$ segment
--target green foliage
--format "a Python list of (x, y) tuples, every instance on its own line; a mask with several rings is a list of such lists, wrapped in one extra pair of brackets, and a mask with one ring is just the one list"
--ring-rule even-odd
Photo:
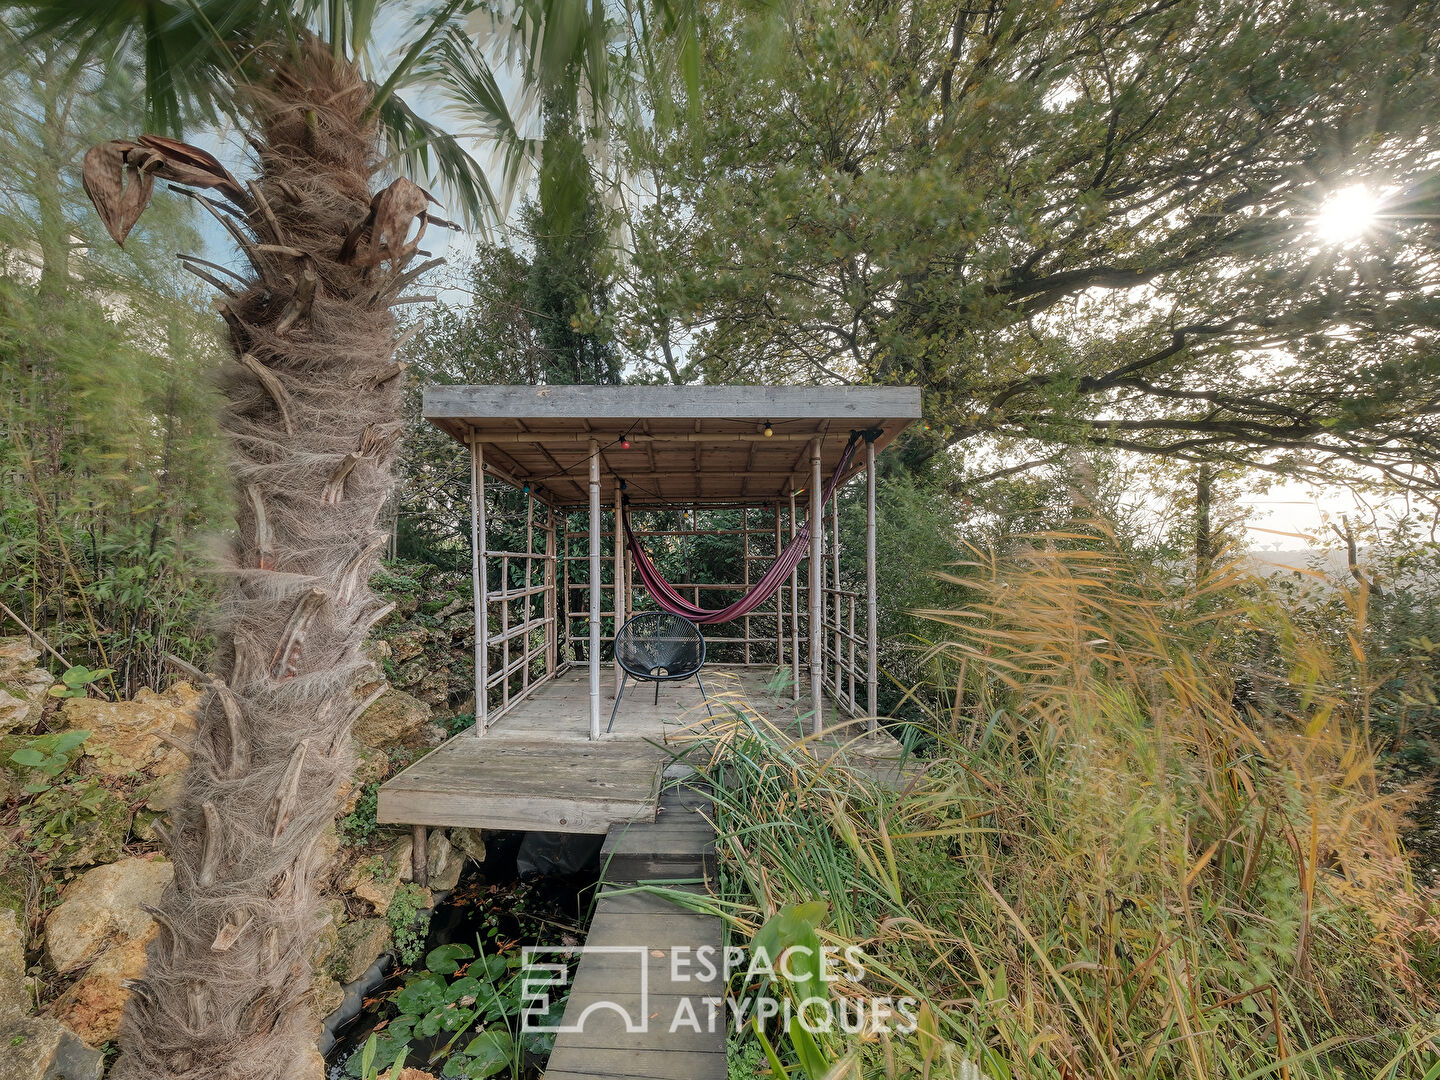
[(6, 162), (0, 193), (0, 599), (78, 667), (114, 669), (106, 684), (128, 695), (141, 686), (161, 689), (170, 676), (159, 660), (164, 651), (197, 660), (207, 648), (200, 615), (211, 589), (206, 577), (196, 573), (198, 537), (224, 517), (223, 471), (211, 421), (215, 411), (209, 376), (218, 356), (198, 297), (173, 264), (173, 254), (199, 242), (188, 224), (188, 207), (155, 206), (121, 251), (109, 239), (81, 189), (75, 163), (89, 146), (128, 128), (135, 118), (139, 89), (126, 55), (81, 64), (68, 44), (36, 39), (19, 46), (9, 35), (0, 40), (0, 85), (16, 106), (0, 115), (0, 159)]
[[(964, 446), (966, 472), (976, 478), (1054, 459), (1058, 446), (1116, 446), (1306, 469), (1303, 449), (1321, 450), (1328, 469), (1374, 461), (1404, 484), (1414, 461), (1431, 462), (1437, 375), (1432, 364), (1440, 266), (1426, 247), (1437, 193), (1434, 163), (1440, 96), (1432, 47), (1440, 18), (1433, 6), (1396, 10), (1385, 0), (1254, 5), (1241, 0), (986, 5), (799, 3), (709, 10), (700, 31), (702, 87), (695, 116), (664, 108), (677, 88), (672, 76), (651, 84), (653, 110), (636, 110), (631, 166), (655, 179), (634, 208), (634, 257), (621, 333), (649, 377), (716, 384), (871, 383), (921, 386), (932, 429), (915, 433), (905, 454), (917, 465), (947, 446)], [(1381, 197), (1381, 219), (1350, 246), (1326, 243), (1314, 221), (1332, 193), (1364, 184)], [(1366, 121), (1352, 114), (1359, 99), (1376, 105)]]
[(752, 1080), (761, 1075), (766, 1064), (766, 1057), (758, 1039), (733, 1034), (727, 1037), (727, 1080)]
[(404, 964), (414, 964), (420, 959), (431, 916), (425, 908), (426, 894), (418, 885), (403, 883), (397, 888), (386, 913), (396, 950)]
[(44, 779), (28, 783), (24, 789), (27, 793), (37, 794), (46, 791), (50, 786), (49, 782), (58, 778), (78, 755), (81, 746), (91, 734), (85, 730), (69, 730), (25, 738), (25, 743), (10, 754), (10, 761), (25, 768), (39, 772)]
[(345, 843), (360, 844), (369, 840), (377, 832), (378, 791), (382, 781), (367, 782), (362, 787), (355, 809), (341, 818), (337, 824)]
[[(1415, 886), (1397, 839), (1404, 800), (1384, 796), (1364, 724), (1373, 683), (1343, 677), (1355, 619), (1328, 637), (1298, 627), (1260, 587), (1221, 566), (1193, 585), (1128, 556), (1100, 526), (1083, 537), (1044, 535), (1002, 557), (974, 552), (959, 609), (939, 614), (931, 659), (932, 707), (923, 722), (927, 756), (906, 783), (890, 786), (809, 753), (753, 716), (737, 715), (710, 732), (722, 867), (720, 904), (742, 941), (797, 942), (813, 928), (825, 944), (861, 946), (866, 961), (862, 995), (913, 996), (923, 1003), (919, 1033), (874, 1041), (829, 1031), (807, 1040), (772, 1025), (757, 1028), (756, 1041), (808, 1078), (846, 1062), (854, 1075), (1027, 1077), (1237, 1074), (1424, 1076), (1429, 1068), (1440, 952), (1434, 896)], [(1236, 698), (1256, 629), (1262, 628), (1284, 683), (1241, 711)], [(1187, 1016), (1185, 1038), (1172, 1038), (1177, 1015)]]
[(69, 668), (61, 674), (60, 681), (51, 687), (48, 692), (49, 696), (63, 698), (84, 698), (87, 694), (87, 689), (92, 683), (113, 674), (113, 669), (103, 668), (93, 671), (82, 665)]
[(517, 1077), (524, 1053), (547, 1054), (553, 1040), (532, 1034), (516, 1036), (522, 1006), (520, 957), (480, 954), (464, 943), (449, 943), (432, 950), (425, 956), (425, 970), (416, 973), (391, 995), (390, 1003), (399, 1013), (388, 1021), (382, 1033), (372, 1038), (362, 1054), (353, 1055), (346, 1067), (350, 1076), (363, 1077), (374, 1067), (382, 1068), (412, 1052), (417, 1040), (427, 1040), (430, 1046), (429, 1063), (443, 1062), (443, 1076), (480, 1080), (506, 1072)]
[(26, 845), (37, 854), (47, 857), (51, 865), (59, 867), (96, 865), (118, 859), (129, 830), (130, 812), (125, 800), (94, 780), (82, 779), (43, 787), (32, 801), (21, 805), (20, 816), (26, 827)]

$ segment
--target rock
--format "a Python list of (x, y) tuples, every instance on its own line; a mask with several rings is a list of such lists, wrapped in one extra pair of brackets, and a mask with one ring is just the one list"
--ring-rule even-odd
[(430, 670), (430, 661), (424, 657), (419, 657), (402, 665), (397, 669), (393, 682), (395, 686), (407, 690), (418, 685)]
[(27, 1013), (31, 1004), (26, 982), (25, 945), (25, 934), (16, 911), (0, 908), (0, 1025), (12, 1018), (17, 1018)]
[(471, 598), (467, 596), (457, 596), (434, 614), (437, 621), (442, 621), (471, 606)]
[(154, 921), (139, 905), (157, 905), (161, 893), (173, 878), (174, 868), (171, 863), (157, 859), (127, 858), (89, 871), (65, 889), (58, 907), (52, 910), (46, 920), (46, 953), (53, 967), (62, 974), (72, 971), (101, 953), (108, 942), (146, 939), (153, 931)]
[(385, 915), (399, 885), (413, 879), (412, 853), (414, 841), (408, 835), (397, 841), (386, 855), (362, 859), (352, 866), (342, 882), (341, 889), (371, 904), (378, 914)]
[(418, 737), (424, 746), (438, 746), (449, 738), (448, 732), (441, 725), (432, 721), (421, 725), (418, 731)]
[(353, 735), (364, 747), (379, 748), (399, 742), (429, 720), (431, 711), (429, 706), (400, 690), (391, 689), (374, 702), (357, 721)]
[(429, 832), (426, 845), (427, 865), (427, 883), (429, 888), (437, 892), (448, 892), (454, 889), (458, 883), (465, 861), (464, 855), (454, 849), (444, 830), (434, 829)]
[(333, 898), (324, 904), (323, 908), (329, 916), (312, 944), (309, 957), (312, 970), (319, 972), (328, 970), (329, 965), (339, 948), (339, 930), (344, 918), (344, 902), (338, 898)]
[(8, 1024), (0, 1023), (0, 1080), (101, 1080), (104, 1064), (103, 1053), (86, 1046), (78, 1036), (53, 1019), (36, 1017), (16, 1020)]
[(124, 983), (143, 976), (147, 965), (146, 947), (159, 930), (152, 921), (150, 931), (142, 937), (120, 943), (108, 949), (88, 968), (83, 977), (69, 988), (53, 1006), (53, 1014), (92, 1047), (117, 1039), (125, 1002), (131, 994)]
[(147, 771), (157, 775), (181, 772), (186, 766), (185, 755), (159, 738), (156, 733), (163, 732), (185, 743), (194, 736), (200, 692), (184, 682), (177, 682), (161, 695), (142, 687), (131, 701), (111, 702), (88, 698), (69, 699), (62, 705), (61, 715), (66, 727), (91, 731), (81, 750), (97, 772), (107, 776), (119, 776), (138, 771)]
[(478, 829), (471, 829), (451, 828), (448, 834), (448, 838), (453, 849), (459, 852), (464, 858), (476, 863), (484, 863), (487, 853), (482, 831)]
[(24, 637), (0, 637), (0, 734), (16, 731), (27, 732), (39, 722), (42, 716), (49, 688), (55, 681), (51, 675), (36, 664), (40, 657), (40, 650)]
[[(359, 763), (354, 774), (342, 787), (340, 792), (341, 806), (340, 813), (342, 817), (354, 812), (366, 785), (386, 778), (392, 770), (392, 764), (388, 755), (383, 752), (355, 743), (355, 750)], [(420, 725), (422, 730), (427, 725)]]
[(350, 921), (338, 929), (338, 947), (329, 966), (329, 974), (342, 985), (358, 979), (380, 955), (390, 950), (392, 943), (391, 927), (384, 918), (368, 918)]
[(434, 707), (442, 707), (448, 704), (450, 689), (450, 674), (448, 668), (439, 668), (428, 673), (420, 681), (416, 690), (416, 696), (428, 705)]
[(335, 1011), (344, 1001), (345, 993), (343, 987), (333, 978), (321, 971), (317, 971), (312, 976), (311, 991), (312, 1007), (316, 1016), (323, 1019)]
[[(64, 831), (55, 836), (47, 852), (50, 867), (62, 869), (86, 867), (112, 862), (120, 857), (131, 827), (131, 815), (128, 802), (107, 788), (96, 786), (84, 794), (78, 805), (70, 804), (65, 811), (76, 815)], [(61, 789), (42, 795), (36, 806), (43, 806), (43, 800)]]
[(390, 657), (395, 664), (402, 664), (423, 654), (428, 636), (427, 631), (418, 627), (409, 627), (388, 638)]

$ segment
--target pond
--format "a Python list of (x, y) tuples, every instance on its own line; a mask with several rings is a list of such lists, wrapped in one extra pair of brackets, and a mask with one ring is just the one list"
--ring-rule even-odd
[(326, 1058), (330, 1080), (362, 1077), (365, 1045), (373, 1034), (376, 1038), (371, 1067), (387, 1076), (390, 1065), (403, 1052), (405, 1065), (448, 1077), (532, 1079), (541, 1076), (554, 1036), (519, 1032), (521, 950), (528, 945), (577, 946), (584, 942), (598, 881), (597, 867), (572, 873), (520, 873), (523, 833), (486, 833), (486, 861), (467, 867), (456, 888), (436, 906), (429, 923), (424, 957), (416, 966), (396, 968), (365, 1000), (363, 1010), (337, 1034), (337, 1042)]

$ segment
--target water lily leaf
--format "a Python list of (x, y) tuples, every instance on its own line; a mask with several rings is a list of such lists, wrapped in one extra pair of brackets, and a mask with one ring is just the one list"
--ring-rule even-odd
[(465, 1066), (465, 1075), (473, 1080), (483, 1080), (500, 1072), (508, 1067), (514, 1051), (513, 1039), (508, 1031), (501, 1029), (484, 1031), (466, 1046), (464, 1053), (470, 1059)]
[(472, 959), (475, 954), (471, 947), (462, 943), (449, 943), (435, 948), (428, 953), (425, 960), (426, 968), (431, 972), (441, 974), (453, 974), (459, 970), (460, 961)]

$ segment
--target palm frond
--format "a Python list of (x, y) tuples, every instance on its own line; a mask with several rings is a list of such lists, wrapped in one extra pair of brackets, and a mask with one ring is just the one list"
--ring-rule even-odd
[(425, 64), (417, 70), (415, 81), (440, 89), (444, 95), (449, 112), (476, 126), (480, 134), (494, 144), (501, 161), (498, 207), (502, 215), (507, 214), (514, 197), (538, 162), (543, 140), (524, 133), (538, 104), (537, 94), (522, 92), (518, 97), (519, 109), (512, 109), (489, 62), (463, 30), (454, 27), (432, 50)]
[(380, 105), (378, 118), (389, 153), (389, 159), (398, 169), (418, 178), (428, 178), (450, 199), (441, 200), (457, 209), (470, 226), (484, 230), (487, 222), (502, 218), (502, 202), (498, 200), (483, 168), (452, 134), (444, 131), (417, 113), (400, 97), (390, 93)]

